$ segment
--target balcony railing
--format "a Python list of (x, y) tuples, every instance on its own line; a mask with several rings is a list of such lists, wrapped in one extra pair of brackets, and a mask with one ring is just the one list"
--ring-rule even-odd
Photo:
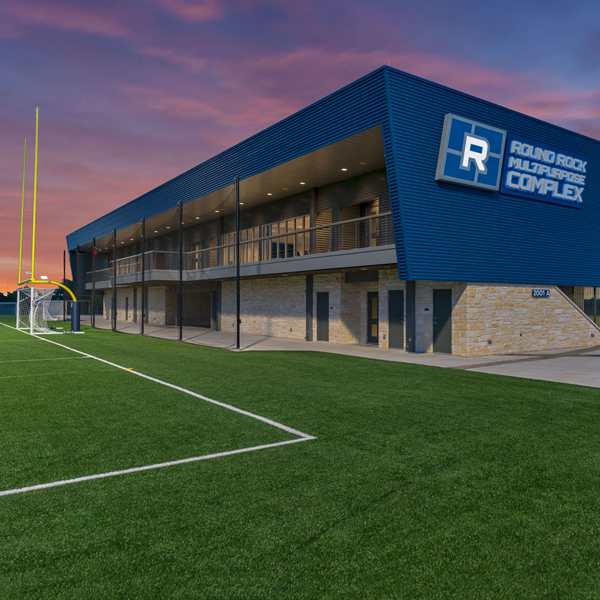
[[(240, 264), (245, 264), (348, 250), (393, 244), (393, 232), (390, 212), (316, 226), (299, 230), (240, 241)], [(235, 265), (236, 243), (226, 244), (183, 253), (183, 270), (198, 270)], [(179, 251), (146, 251), (145, 256), (145, 270), (179, 270)], [(140, 273), (142, 269), (142, 253), (116, 259), (116, 273), (117, 277)], [(95, 277), (96, 283), (109, 281), (113, 273), (114, 264), (111, 260), (109, 268), (96, 270)], [(93, 273), (89, 271), (86, 275), (86, 283), (92, 283)]]

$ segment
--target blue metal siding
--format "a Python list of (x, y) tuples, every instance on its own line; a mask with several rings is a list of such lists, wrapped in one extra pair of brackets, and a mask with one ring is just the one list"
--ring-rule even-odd
[[(402, 239), (398, 228), (402, 228), (407, 251), (407, 273), (411, 279), (578, 285), (600, 285), (600, 264), (596, 251), (600, 241), (600, 142), (591, 139), (510, 110), (392, 69), (387, 72), (389, 90), (391, 135), (386, 137), (392, 145), (385, 150), (388, 160), (393, 163), (387, 168), (393, 207), (397, 202), (397, 214), (403, 221), (396, 223), (396, 237)], [(453, 113), (504, 129), (511, 133), (588, 157), (588, 165), (583, 207), (579, 209), (434, 181), (445, 113)], [(399, 266), (404, 257), (398, 254)]]
[(179, 200), (187, 202), (222, 188), (232, 183), (236, 175), (244, 179), (364, 130), (384, 123), (387, 117), (384, 82), (384, 68), (377, 70), (220, 154), (166, 183), (74, 232), (67, 237), (67, 244), (70, 249), (88, 242), (94, 237), (99, 238), (111, 232), (114, 228), (118, 230), (138, 222), (141, 218), (161, 213), (176, 206)]

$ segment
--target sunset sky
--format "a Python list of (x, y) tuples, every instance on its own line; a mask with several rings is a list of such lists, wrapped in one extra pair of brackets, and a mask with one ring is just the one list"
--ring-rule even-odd
[[(0, 291), (16, 288), (23, 138), (29, 139), (26, 200), (30, 208), (33, 194), (33, 154), (36, 106), (40, 106), (37, 273), (62, 278), (62, 255), (68, 233), (378, 67), (387, 64), (600, 139), (600, 4), (598, 0), (485, 2), (474, 0), (305, 0), (289, 2), (281, 0), (99, 0), (0, 0)], [(26, 247), (30, 249), (30, 209), (27, 214)]]

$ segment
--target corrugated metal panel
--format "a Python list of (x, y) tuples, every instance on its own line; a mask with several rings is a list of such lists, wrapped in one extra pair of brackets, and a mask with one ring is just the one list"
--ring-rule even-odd
[(380, 208), (381, 212), (386, 212), (390, 210), (389, 193), (385, 169), (374, 173), (370, 173), (359, 177), (350, 179), (331, 185), (322, 187), (317, 190), (317, 211), (321, 211), (329, 208), (338, 208), (345, 205), (357, 204), (371, 201), (376, 197), (380, 197)]
[[(316, 253), (330, 252), (330, 240), (329, 231), (326, 229), (318, 229), (315, 233), (315, 249)], [(316, 214), (315, 226), (321, 226), (329, 224), (333, 222), (333, 213), (332, 209), (327, 209)]]
[[(394, 70), (386, 69), (390, 94), (390, 119), (393, 129), (390, 136), (384, 133), (387, 157), (393, 164), (387, 167), (392, 205), (401, 222), (396, 222), (396, 238), (402, 240), (402, 227), (407, 250), (406, 272), (415, 280), (475, 281), (549, 284), (600, 285), (600, 264), (595, 251), (600, 241), (600, 142), (427, 81)], [(446, 113), (455, 113), (588, 158), (587, 179), (582, 209), (578, 209), (435, 181), (436, 168), (444, 118)], [(399, 269), (402, 277), (404, 256), (398, 247)]]
[(121, 229), (139, 221), (143, 217), (159, 214), (176, 206), (179, 201), (188, 202), (231, 184), (236, 174), (242, 180), (364, 130), (386, 122), (387, 112), (384, 83), (384, 69), (381, 68), (233, 147), (196, 167), (78, 230), (67, 237), (68, 248), (89, 242), (94, 237), (100, 238), (115, 229)]

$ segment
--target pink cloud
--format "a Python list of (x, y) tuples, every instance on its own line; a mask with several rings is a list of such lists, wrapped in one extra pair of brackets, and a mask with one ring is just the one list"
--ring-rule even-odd
[(239, 96), (222, 93), (220, 94), (210, 93), (210, 101), (205, 101), (184, 95), (178, 95), (140, 86), (124, 85), (122, 89), (127, 93), (132, 104), (144, 110), (154, 113), (161, 113), (179, 119), (197, 121), (201, 119), (213, 119), (226, 126), (248, 127), (267, 126), (280, 119), (290, 115), (290, 103), (278, 98), (249, 93)]
[[(25, 25), (38, 25), (112, 37), (123, 37), (127, 35), (127, 28), (115, 17), (115, 13), (106, 13), (78, 4), (68, 4), (50, 0), (37, 0), (26, 2), (10, 0), (5, 0), (0, 7), (0, 14), (3, 13), (4, 29), (14, 30)], [(7, 26), (6, 19), (12, 19), (13, 23), (12, 27)]]
[(153, 3), (183, 19), (199, 22), (216, 20), (222, 17), (224, 13), (222, 3), (218, 0), (149, 0)]
[(156, 46), (150, 46), (140, 45), (135, 47), (139, 53), (147, 57), (154, 58), (159, 58), (172, 64), (183, 66), (191, 71), (196, 72), (206, 67), (207, 62), (204, 58), (172, 48), (163, 48)]
[[(392, 66), (591, 135), (599, 136), (600, 89), (583, 91), (534, 74), (485, 67), (475, 62), (420, 51), (362, 51), (354, 48), (339, 50), (328, 47), (303, 46), (272, 54), (258, 47), (232, 60), (210, 58), (174, 43), (170, 46), (138, 30), (133, 39), (119, 21), (110, 17), (90, 25), (88, 17), (94, 13), (78, 6), (59, 25), (57, 16), (40, 11), (29, 17), (11, 1), (13, 23), (22, 26), (38, 24), (127, 39), (134, 51), (144, 59), (144, 78), (125, 83), (125, 69), (102, 87), (83, 89), (80, 97), (69, 98), (63, 110), (59, 102), (44, 114), (40, 167), (40, 225), (38, 241), (40, 270), (54, 277), (62, 275), (62, 252), (67, 234), (236, 143), (389, 61)], [(20, 163), (14, 149), (21, 146), (22, 117), (3, 107), (2, 120), (15, 124), (8, 137), (3, 129), (0, 163), (2, 186), (0, 193), (0, 290), (7, 279), (16, 283), (20, 197)], [(183, 16), (191, 3), (154, 0)], [(199, 21), (217, 13), (204, 7), (205, 17), (199, 11), (195, 18)], [(53, 125), (45, 119), (53, 112), (60, 116)], [(67, 6), (50, 0), (51, 5), (65, 11)], [(31, 176), (28, 180), (28, 198), (31, 202)]]

